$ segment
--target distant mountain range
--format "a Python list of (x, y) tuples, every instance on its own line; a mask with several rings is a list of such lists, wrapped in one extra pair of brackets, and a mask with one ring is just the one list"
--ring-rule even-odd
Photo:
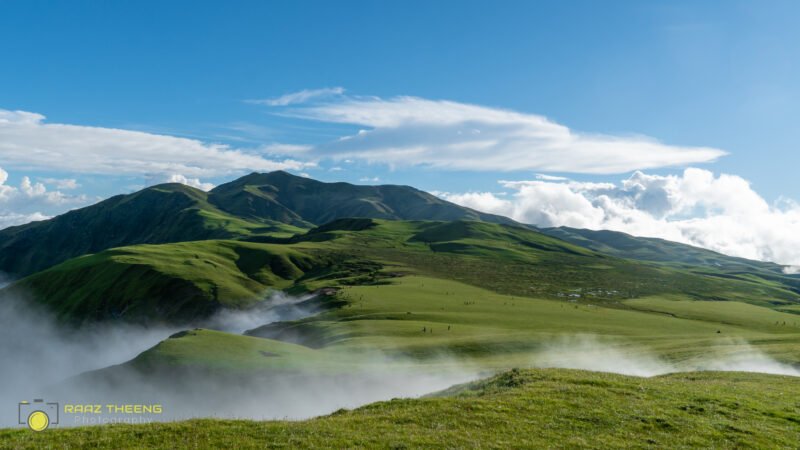
[(412, 187), (392, 185), (362, 186), (345, 183), (326, 183), (280, 171), (268, 173), (253, 173), (205, 192), (185, 185), (175, 183), (152, 186), (132, 194), (115, 196), (94, 205), (68, 212), (52, 219), (0, 230), (0, 271), (15, 276), (25, 276), (47, 268), (73, 257), (122, 246), (138, 244), (157, 244), (269, 234), (291, 235), (340, 218), (355, 217), (396, 220), (472, 220), (496, 223), (515, 224), (513, 220), (500, 216), (483, 213), (451, 203)]
[(800, 299), (800, 278), (784, 275), (780, 265), (735, 258), (678, 243), (615, 232), (558, 228), (540, 229), (500, 216), (480, 213), (407, 186), (359, 186), (346, 183), (325, 183), (279, 171), (265, 174), (253, 173), (206, 192), (180, 184), (160, 184), (129, 195), (120, 195), (52, 219), (0, 230), (0, 270), (22, 278), (6, 290), (29, 294), (65, 320), (76, 323), (119, 319), (148, 322), (152, 320), (185, 323), (206, 318), (222, 307), (237, 308), (252, 305), (271, 289), (305, 292), (344, 286), (383, 283), (382, 279), (411, 271), (459, 281), (506, 294), (557, 299), (583, 298), (615, 306), (630, 298), (663, 294), (707, 300), (735, 300), (791, 310)]
[[(72, 211), (52, 219), (0, 230), (0, 272), (23, 278), (79, 256), (100, 253), (110, 249), (140, 244), (159, 244), (226, 239), (233, 239), (267, 243), (302, 235), (310, 230), (325, 231), (325, 224), (344, 218), (363, 218), (401, 221), (482, 222), (526, 228), (603, 255), (655, 263), (719, 278), (746, 280), (754, 275), (800, 294), (800, 277), (785, 276), (780, 265), (732, 257), (671, 241), (637, 237), (619, 232), (584, 230), (563, 227), (542, 229), (518, 223), (506, 217), (483, 213), (451, 203), (409, 186), (360, 186), (347, 183), (326, 183), (279, 171), (268, 173), (252, 173), (206, 192), (181, 184), (172, 183), (153, 186), (132, 194), (115, 196), (94, 205)], [(96, 257), (95, 262), (119, 252)]]

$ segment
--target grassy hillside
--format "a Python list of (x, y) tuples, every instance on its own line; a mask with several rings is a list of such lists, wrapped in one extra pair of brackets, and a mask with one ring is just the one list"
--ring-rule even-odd
[(132, 194), (114, 196), (95, 205), (72, 211), (52, 219), (0, 230), (0, 271), (16, 276), (25, 276), (50, 267), (71, 258), (116, 247), (140, 244), (155, 244), (213, 239), (224, 239), (251, 236), (288, 236), (341, 217), (360, 217), (390, 219), (454, 220), (463, 219), (503, 223), (515, 223), (507, 218), (477, 212), (445, 201), (426, 193), (407, 186), (358, 186), (345, 183), (324, 183), (279, 171), (265, 174), (255, 173), (217, 187), (208, 193), (182, 184), (164, 184), (147, 188)]
[(616, 231), (580, 229), (565, 227), (543, 228), (541, 232), (564, 240), (574, 244), (600, 252), (639, 260), (681, 263), (696, 266), (714, 266), (729, 270), (740, 269), (751, 269), (768, 270), (780, 274), (782, 267), (773, 263), (754, 261), (741, 258), (730, 257), (716, 252), (688, 245), (656, 238), (643, 238)]
[(199, 369), (206, 369), (210, 372), (243, 373), (259, 370), (283, 371), (304, 370), (321, 371), (327, 368), (334, 369), (338, 366), (340, 371), (346, 371), (346, 362), (297, 344), (203, 329), (194, 329), (178, 333), (163, 341), (151, 349), (141, 354), (126, 365), (144, 373), (157, 369), (161, 370), (173, 368), (179, 370), (186, 368)]
[(269, 289), (307, 291), (321, 288), (383, 283), (396, 276), (414, 274), (458, 281), (502, 294), (628, 308), (625, 300), (656, 295), (676, 295), (693, 299), (742, 301), (772, 308), (785, 308), (800, 304), (800, 297), (784, 285), (755, 277), (736, 279), (697, 274), (683, 269), (605, 256), (522, 227), (467, 221), (443, 222), (386, 221), (367, 219), (343, 219), (290, 238), (266, 237), (269, 242), (229, 241), (212, 240), (171, 244), (124, 247), (77, 258), (22, 280), (14, 287), (26, 290), (70, 321), (86, 321), (116, 318), (135, 320), (157, 319), (184, 323), (206, 316), (220, 306), (247, 306)]
[[(25, 288), (36, 290), (66, 317), (160, 316), (187, 319), (207, 313), (204, 309), (221, 305), (242, 306), (267, 287), (308, 291), (333, 286), (340, 306), (304, 319), (263, 325), (243, 335), (196, 329), (174, 335), (125, 364), (90, 374), (79, 380), (111, 379), (130, 368), (151, 384), (174, 383), (183, 373), (246, 376), (290, 372), (331, 378), (369, 369), (391, 372), (398, 368), (416, 367), (427, 370), (505, 371), (513, 367), (565, 367), (631, 371), (636, 365), (658, 372), (683, 369), (730, 367), (730, 356), (754, 354), (796, 367), (800, 361), (800, 325), (792, 309), (800, 303), (790, 288), (757, 277), (737, 279), (703, 275), (669, 265), (631, 261), (607, 256), (522, 227), (468, 221), (438, 222), (349, 219), (330, 223), (298, 236), (259, 238), (270, 242), (220, 240), (126, 247), (77, 258), (21, 281)], [(179, 442), (200, 447), (326, 446), (331, 447), (552, 447), (554, 442), (569, 448), (621, 446), (787, 447), (799, 437), (800, 410), (794, 398), (800, 393), (796, 378), (734, 373), (687, 373), (646, 379), (566, 370), (523, 370), (418, 400), (392, 400), (303, 422), (264, 422), (201, 420), (163, 424), (50, 430), (39, 435), (23, 430), (0, 430), (0, 438), (14, 447), (126, 446), (169, 447)], [(168, 290), (173, 284), (191, 287), (192, 297)]]
[(625, 233), (605, 230), (592, 230), (561, 227), (541, 229), (542, 232), (582, 247), (606, 254), (628, 259), (657, 262), (683, 268), (708, 275), (736, 279), (751, 278), (756, 277), (767, 282), (774, 282), (782, 284), (795, 292), (800, 292), (800, 277), (783, 274), (783, 267), (778, 264), (733, 257), (697, 247), (655, 238), (647, 238), (632, 236)]
[(209, 203), (205, 192), (180, 184), (162, 184), (128, 195), (118, 195), (95, 205), (72, 211), (52, 219), (0, 230), (0, 271), (15, 275), (27, 275), (44, 269), (74, 257), (120, 246), (147, 243), (153, 244), (219, 238), (227, 238), (259, 233), (289, 235), (303, 230), (289, 225), (273, 221), (258, 221), (246, 220), (221, 211)]
[(435, 222), (373, 221), (375, 226), (357, 226), (346, 220), (339, 231), (333, 224), (323, 231), (316, 230), (288, 241), (298, 246), (337, 249), (350, 254), (357, 259), (367, 259), (416, 273), (461, 281), (498, 292), (514, 295), (576, 301), (586, 303), (622, 304), (625, 299), (650, 295), (675, 293), (706, 300), (737, 300), (773, 307), (793, 305), (800, 301), (800, 295), (784, 284), (755, 277), (721, 277), (716, 274), (702, 274), (669, 265), (626, 260), (591, 251), (524, 227), (468, 221)]
[(12, 288), (26, 293), (47, 306), (63, 319), (74, 322), (114, 319), (141, 321), (183, 322), (206, 317), (220, 307), (245, 307), (264, 297), (268, 290), (290, 288), (296, 280), (319, 267), (329, 264), (328, 260), (300, 252), (286, 246), (229, 241), (210, 240), (172, 244), (123, 247), (76, 258), (26, 278)]
[(735, 373), (686, 373), (646, 379), (599, 373), (549, 369), (505, 372), (487, 380), (457, 387), (428, 398), (390, 400), (301, 422), (275, 421), (195, 420), (171, 423), (54, 429), (36, 434), (24, 429), (0, 430), (0, 442), (10, 448), (79, 448), (90, 445), (94, 448), (174, 448), (176, 444), (195, 448), (493, 448), (794, 448), (800, 440), (800, 384), (790, 377)]
[(282, 171), (268, 173), (254, 173), (217, 187), (209, 192), (209, 201), (226, 212), (244, 218), (267, 218), (299, 226), (320, 225), (340, 218), (357, 217), (398, 220), (478, 220), (496, 223), (516, 223), (510, 219), (500, 216), (482, 213), (448, 202), (425, 192), (406, 186), (387, 185), (375, 186), (363, 186), (346, 183), (326, 183), (303, 177), (295, 176)]
[[(404, 276), (385, 284), (346, 287), (338, 296), (347, 305), (305, 319), (262, 326), (246, 333), (263, 339), (204, 330), (196, 330), (167, 340), (142, 354), (128, 366), (145, 373), (156, 367), (243, 371), (315, 366), (317, 370), (344, 371), (371, 364), (371, 358), (356, 356), (364, 352), (377, 352), (382, 358), (434, 366), (453, 365), (473, 367), (477, 370), (498, 370), (535, 365), (582, 367), (572, 357), (574, 352), (591, 354), (611, 347), (635, 360), (641, 357), (658, 359), (667, 365), (689, 369), (736, 352), (760, 351), (788, 364), (800, 364), (800, 323), (797, 316), (739, 302), (714, 302), (652, 298), (631, 301), (633, 309), (609, 308), (499, 294), (458, 282), (418, 276)], [(261, 350), (276, 353), (269, 358), (262, 357)]]

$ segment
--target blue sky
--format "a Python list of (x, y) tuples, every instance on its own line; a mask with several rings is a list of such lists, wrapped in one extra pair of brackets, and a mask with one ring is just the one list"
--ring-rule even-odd
[[(241, 161), (228, 164), (228, 152), (242, 152), (276, 162), (294, 161), (286, 167), (319, 179), (407, 184), (453, 196), (476, 192), (519, 197), (519, 186), (498, 185), (498, 180), (533, 181), (537, 174), (566, 177), (581, 183), (620, 183), (640, 168), (650, 176), (683, 178), (686, 166), (741, 177), (767, 203), (800, 198), (795, 172), (800, 160), (795, 129), (800, 108), (800, 3), (789, 1), (533, 2), (444, 1), (432, 2), (200, 2), (57, 2), (0, 0), (0, 106), (15, 129), (2, 136), (0, 166), (7, 174), (6, 189), (45, 189), (51, 197), (39, 205), (19, 200), (0, 206), (7, 214), (48, 216), (99, 198), (179, 176), (215, 185), (245, 172), (273, 167)], [(546, 164), (524, 152), (541, 137), (536, 133), (570, 133), (574, 152)], [(184, 146), (173, 162), (146, 152), (137, 156), (136, 146)], [(718, 204), (700, 205), (695, 201), (672, 214), (679, 219), (727, 208)], [(211, 168), (182, 165), (182, 154), (211, 151)], [(327, 89), (303, 102), (275, 105), (283, 94)], [(61, 136), (59, 128), (28, 130), (25, 123), (70, 125), (70, 136)], [(96, 153), (80, 146), (111, 140), (101, 164)], [(152, 134), (188, 138), (191, 142), (150, 142)], [(489, 135), (492, 147), (482, 138), (451, 138), (459, 132)], [(115, 134), (113, 130), (142, 131), (148, 135)], [(396, 147), (419, 150), (423, 153), (397, 154)], [(541, 119), (547, 123), (531, 131), (527, 126)], [(592, 203), (601, 195), (581, 193)], [(454, 116), (457, 126), (439, 119)]]

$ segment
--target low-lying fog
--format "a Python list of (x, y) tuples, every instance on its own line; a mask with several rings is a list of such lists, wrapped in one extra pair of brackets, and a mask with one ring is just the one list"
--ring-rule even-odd
[[(107, 423), (102, 421), (170, 420), (197, 417), (228, 417), (261, 419), (306, 418), (394, 397), (415, 397), (477, 378), (477, 373), (461, 370), (425, 370), (396, 360), (374, 363), (384, 357), (379, 353), (373, 354), (363, 370), (355, 366), (348, 376), (308, 373), (253, 378), (209, 376), (190, 370), (179, 373), (141, 374), (130, 371), (114, 371), (112, 384), (84, 378), (78, 383), (68, 379), (84, 372), (124, 363), (180, 330), (188, 328), (152, 327), (118, 324), (75, 330), (60, 328), (50, 315), (18, 299), (5, 296), (0, 303), (0, 392), (0, 427), (18, 426), (18, 402), (40, 399), (61, 404), (62, 410), (59, 426)], [(277, 321), (298, 319), (316, 313), (314, 309), (303, 305), (311, 296), (297, 297), (277, 292), (256, 307), (246, 311), (223, 310), (197, 326), (236, 333)], [(63, 414), (64, 404), (117, 405), (132, 404), (161, 405), (163, 414), (136, 416), (104, 413), (100, 416)]]
[(778, 362), (764, 353), (751, 346), (745, 340), (730, 338), (719, 338), (700, 357), (678, 363), (632, 349), (622, 347), (619, 341), (608, 340), (594, 335), (573, 335), (560, 337), (546, 344), (543, 350), (537, 354), (533, 366), (541, 368), (565, 368), (617, 373), (627, 375), (647, 377), (679, 372), (696, 371), (730, 371), (749, 372), (796, 376), (800, 377), (800, 369), (795, 366)]
[[(394, 397), (415, 397), (487, 375), (474, 370), (454, 359), (445, 360), (435, 367), (373, 355), (363, 369), (356, 367), (346, 376), (309, 373), (255, 378), (209, 378), (192, 371), (166, 374), (169, 383), (153, 383), (151, 373), (145, 378), (133, 373), (118, 373), (112, 386), (101, 383), (65, 385), (63, 381), (81, 373), (126, 362), (177, 331), (169, 327), (147, 327), (119, 324), (74, 330), (61, 329), (47, 313), (37, 310), (17, 299), (4, 298), (0, 304), (0, 427), (18, 426), (18, 402), (38, 398), (63, 404), (118, 404), (129, 403), (162, 405), (163, 413), (157, 416), (147, 415), (147, 420), (166, 420), (196, 417), (230, 417), (259, 419), (306, 418)], [(800, 376), (796, 367), (780, 363), (740, 341), (721, 341), (700, 361), (677, 364), (621, 347), (615, 342), (591, 336), (569, 336), (545, 344), (532, 360), (531, 366), (570, 368), (612, 372), (640, 376), (651, 376), (673, 372), (695, 370), (733, 370)], [(254, 309), (246, 311), (222, 311), (199, 326), (237, 333), (276, 321), (298, 319), (314, 313), (310, 308), (300, 306), (310, 297), (295, 297), (277, 293)], [(103, 423), (109, 416), (97, 417), (99, 422), (86, 421), (86, 416), (61, 415), (60, 426)]]

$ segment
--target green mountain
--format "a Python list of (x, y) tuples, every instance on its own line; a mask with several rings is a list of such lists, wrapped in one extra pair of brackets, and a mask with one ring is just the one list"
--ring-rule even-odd
[(142, 245), (115, 248), (98, 253), (75, 258), (25, 278), (10, 288), (31, 295), (65, 321), (77, 324), (102, 320), (119, 319), (136, 322), (159, 322), (186, 323), (208, 317), (221, 307), (244, 308), (263, 298), (266, 292), (272, 289), (290, 289), (297, 279), (321, 266), (330, 267), (333, 262), (281, 246), (221, 240), (201, 241), (155, 245)]
[(751, 260), (724, 255), (716, 252), (688, 245), (656, 238), (637, 237), (624, 233), (606, 230), (594, 230), (560, 227), (540, 229), (541, 232), (585, 248), (605, 254), (629, 259), (667, 264), (705, 275), (744, 280), (756, 277), (768, 282), (779, 283), (800, 295), (800, 276), (785, 275), (783, 266), (774, 263)]
[(206, 192), (181, 184), (162, 184), (128, 195), (118, 195), (91, 206), (71, 211), (52, 219), (9, 228), (0, 231), (0, 271), (15, 275), (27, 275), (52, 266), (70, 258), (120, 246), (147, 243), (151, 244), (241, 236), (253, 233), (276, 232), (292, 233), (300, 230), (278, 222), (244, 220), (222, 211), (209, 203)]
[(205, 318), (221, 306), (246, 307), (261, 299), (269, 288), (302, 292), (359, 285), (380, 285), (395, 277), (417, 274), (462, 282), (501, 294), (622, 306), (624, 300), (652, 295), (679, 295), (708, 300), (739, 300), (766, 306), (794, 306), (800, 297), (782, 284), (756, 279), (726, 279), (662, 265), (627, 260), (598, 253), (520, 226), (471, 221), (391, 221), (372, 219), (341, 219), (292, 237), (269, 237), (266, 243), (256, 236), (242, 240), (210, 240), (154, 245), (140, 245), (116, 248), (70, 260), (21, 280), (11, 287), (23, 290), (58, 313), (65, 321), (74, 322), (114, 319), (187, 323)]
[(727, 256), (710, 250), (656, 238), (648, 238), (633, 236), (625, 233), (607, 230), (594, 230), (560, 227), (556, 228), (541, 228), (540, 232), (592, 250), (621, 257), (646, 261), (669, 262), (692, 266), (703, 266), (714, 267), (725, 270), (750, 270), (767, 271), (782, 274), (783, 267), (777, 264)]
[(209, 192), (209, 201), (221, 210), (246, 219), (270, 219), (303, 227), (321, 225), (340, 218), (356, 217), (395, 220), (477, 220), (495, 223), (514, 224), (512, 220), (505, 217), (482, 213), (450, 203), (432, 195), (408, 186), (389, 185), (373, 186), (360, 186), (342, 182), (326, 183), (303, 177), (298, 177), (282, 171), (267, 173), (254, 173), (217, 187)]
[(0, 230), (0, 271), (17, 276), (29, 275), (74, 257), (116, 247), (140, 244), (154, 244), (212, 239), (222, 239), (256, 235), (290, 235), (341, 217), (360, 217), (405, 220), (479, 220), (498, 223), (515, 223), (507, 218), (481, 213), (455, 205), (408, 186), (357, 186), (346, 183), (324, 183), (279, 171), (265, 174), (254, 173), (218, 187), (207, 193), (181, 184), (162, 184), (128, 195), (118, 195), (91, 206), (72, 211), (52, 219)]

